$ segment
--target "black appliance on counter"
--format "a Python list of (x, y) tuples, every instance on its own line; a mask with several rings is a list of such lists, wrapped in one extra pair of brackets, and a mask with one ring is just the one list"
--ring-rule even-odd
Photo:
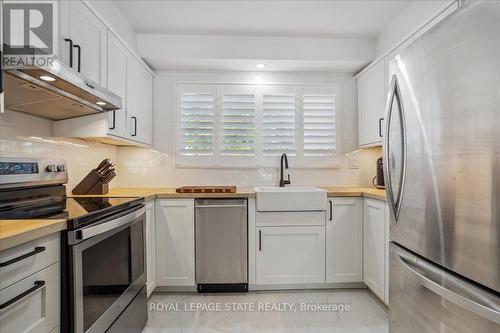
[(143, 198), (115, 198), (97, 197), (67, 198), (66, 193), (67, 172), (65, 161), (53, 159), (2, 158), (0, 160), (0, 219), (61, 218), (67, 219), (67, 230), (62, 234), (61, 259), (62, 271), (61, 314), (61, 332), (82, 333), (106, 333), (122, 332), (125, 327), (127, 332), (141, 332), (147, 321), (145, 238), (145, 206)]
[(385, 189), (384, 175), (383, 168), (383, 161), (382, 157), (381, 157), (377, 159), (376, 166), (376, 176), (374, 177), (372, 182), (375, 187), (379, 189)]

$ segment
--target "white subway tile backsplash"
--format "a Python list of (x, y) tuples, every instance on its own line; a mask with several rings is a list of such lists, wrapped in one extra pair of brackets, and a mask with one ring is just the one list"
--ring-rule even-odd
[[(52, 138), (46, 120), (11, 112), (8, 124), (3, 123), (0, 117), (0, 155), (5, 156), (12, 155), (17, 156), (56, 157), (66, 159), (68, 164), (69, 181), (67, 186), (68, 192), (92, 169), (105, 158), (109, 158), (116, 163), (117, 177), (111, 182), (110, 187), (176, 187), (186, 185), (226, 185), (249, 186), (272, 186), (278, 184), (279, 176), (278, 164), (275, 168), (241, 169), (197, 169), (175, 168), (174, 156), (151, 149), (134, 147), (119, 147), (83, 140), (64, 138)], [(287, 170), (294, 186), (370, 186), (376, 171), (376, 159), (381, 156), (381, 148), (359, 150), (342, 156), (342, 167), (338, 169), (295, 169), (290, 165), (291, 169)], [(349, 159), (356, 159), (359, 169), (348, 169)]]
[[(62, 141), (57, 138), (24, 137), (6, 138), (0, 137), (1, 156), (32, 157), (55, 157), (65, 159), (68, 165), (68, 174), (69, 180), (67, 186), (68, 194), (81, 179), (92, 169), (96, 167), (99, 162), (106, 158), (110, 158), (115, 163), (118, 159), (117, 147), (108, 145), (88, 142), (75, 139), (65, 139)], [(109, 184), (112, 188), (118, 183), (116, 179)]]

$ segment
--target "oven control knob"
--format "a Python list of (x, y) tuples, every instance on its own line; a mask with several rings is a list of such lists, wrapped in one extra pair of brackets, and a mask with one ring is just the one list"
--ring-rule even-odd
[(48, 172), (57, 172), (57, 166), (54, 164), (48, 164), (46, 168)]
[(57, 171), (60, 172), (64, 172), (66, 169), (64, 164), (59, 164), (61, 165), (57, 165)]

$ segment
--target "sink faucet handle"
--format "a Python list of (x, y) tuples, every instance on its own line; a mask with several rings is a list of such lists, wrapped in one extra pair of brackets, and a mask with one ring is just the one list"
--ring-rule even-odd
[(290, 175), (289, 173), (287, 176), (287, 180), (284, 181), (284, 183), (288, 185), (291, 184)]

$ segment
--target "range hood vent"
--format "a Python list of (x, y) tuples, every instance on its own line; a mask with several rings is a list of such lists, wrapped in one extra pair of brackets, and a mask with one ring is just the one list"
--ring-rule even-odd
[(84, 77), (79, 73), (59, 62), (55, 61), (48, 67), (30, 67), (5, 70), (5, 107), (14, 111), (19, 111), (55, 120), (67, 119), (91, 114), (121, 109), (122, 101), (120, 97)]

